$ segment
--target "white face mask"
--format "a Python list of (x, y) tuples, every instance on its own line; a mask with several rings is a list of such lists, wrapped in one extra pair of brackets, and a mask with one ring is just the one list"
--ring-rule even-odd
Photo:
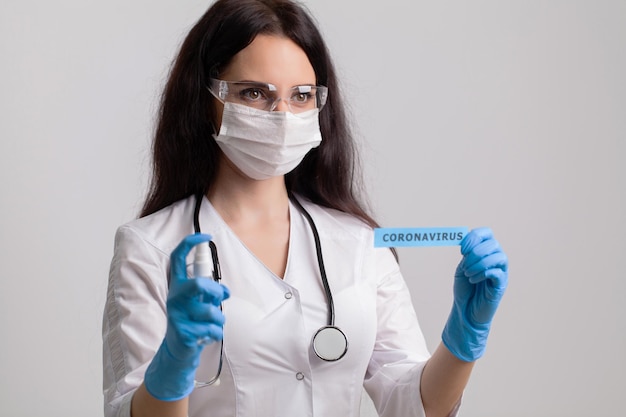
[(296, 116), (289, 112), (264, 111), (246, 106), (227, 102), (224, 106), (221, 127), (218, 135), (213, 135), (220, 148), (228, 158), (232, 162), (245, 174), (251, 178), (261, 180), (286, 174), (295, 168), (302, 160), (309, 150), (318, 146), (322, 140), (319, 124), (319, 113), (317, 109), (307, 111)]

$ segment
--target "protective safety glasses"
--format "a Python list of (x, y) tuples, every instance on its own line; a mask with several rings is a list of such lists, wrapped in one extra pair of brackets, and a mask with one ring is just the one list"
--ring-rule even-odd
[(257, 82), (231, 81), (218, 80), (211, 78), (210, 85), (206, 88), (222, 103), (233, 103), (243, 105), (261, 110), (270, 111), (274, 111), (281, 100), (287, 103), (290, 112), (296, 115), (315, 109), (320, 111), (326, 103), (328, 92), (328, 88), (323, 86), (309, 85), (299, 85), (290, 88), (286, 97), (280, 96), (277, 87), (273, 84)]

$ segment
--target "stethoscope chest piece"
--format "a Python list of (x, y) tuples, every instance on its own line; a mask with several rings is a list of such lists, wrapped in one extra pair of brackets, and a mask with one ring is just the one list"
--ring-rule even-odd
[(348, 343), (345, 334), (338, 327), (327, 325), (318, 330), (313, 337), (312, 345), (315, 353), (321, 360), (332, 362), (340, 359), (347, 353)]

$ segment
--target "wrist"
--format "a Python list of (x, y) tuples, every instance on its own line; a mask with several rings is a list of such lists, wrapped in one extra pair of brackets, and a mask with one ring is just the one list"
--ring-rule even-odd
[(195, 384), (195, 375), (196, 369), (199, 363), (199, 355), (185, 360), (179, 360), (172, 355), (164, 341), (157, 351), (152, 361), (146, 371), (144, 379), (144, 385), (149, 394), (155, 398), (162, 401), (176, 401), (185, 398), (193, 391)]
[(485, 350), (490, 329), (490, 323), (478, 324), (470, 324), (455, 305), (447, 321), (442, 334), (442, 342), (451, 353), (461, 360), (467, 362), (472, 362), (483, 356)]

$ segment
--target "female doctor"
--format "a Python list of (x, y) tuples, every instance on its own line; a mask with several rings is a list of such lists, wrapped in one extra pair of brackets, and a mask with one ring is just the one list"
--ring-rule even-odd
[[(439, 347), (429, 355), (408, 292), (392, 251), (373, 247), (373, 229), (377, 224), (359, 201), (353, 146), (333, 66), (318, 29), (303, 7), (289, 0), (217, 0), (191, 30), (182, 45), (163, 94), (153, 148), (153, 182), (140, 218), (118, 228), (103, 323), (105, 416), (181, 416), (241, 417), (312, 416), (358, 417), (363, 385), (381, 416), (455, 416), (475, 360), (483, 354), (492, 319), (507, 283), (507, 259), (489, 229), (476, 229), (467, 234), (461, 244), (462, 259), (454, 275), (454, 301)], [(318, 341), (327, 329), (330, 347)], [(207, 254), (207, 241), (212, 240), (212, 257)], [(200, 272), (191, 270), (194, 258)]]

